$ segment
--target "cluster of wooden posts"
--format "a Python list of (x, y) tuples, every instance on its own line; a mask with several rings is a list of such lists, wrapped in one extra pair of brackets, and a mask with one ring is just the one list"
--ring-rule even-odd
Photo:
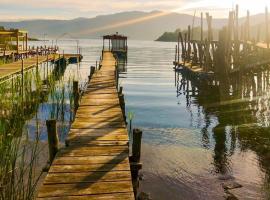
[(251, 70), (261, 65), (270, 63), (269, 36), (268, 26), (269, 22), (268, 17), (268, 8), (265, 9), (265, 38), (260, 38), (262, 34), (258, 28), (257, 37), (251, 36), (250, 15), (249, 11), (247, 11), (247, 16), (244, 23), (240, 24), (238, 15), (239, 9), (238, 4), (235, 9), (229, 13), (228, 24), (220, 30), (218, 34), (218, 40), (213, 39), (212, 17), (206, 12), (207, 30), (207, 35), (204, 39), (203, 14), (201, 12), (200, 39), (195, 41), (193, 38), (193, 27), (189, 26), (187, 32), (183, 33), (179, 31), (178, 40), (175, 51), (175, 57), (174, 66), (182, 68), (186, 68), (196, 73), (210, 75), (214, 74), (221, 75), (233, 73), (245, 70)]

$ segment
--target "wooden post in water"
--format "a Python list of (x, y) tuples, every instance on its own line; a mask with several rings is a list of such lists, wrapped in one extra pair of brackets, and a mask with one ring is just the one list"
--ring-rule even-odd
[(47, 53), (46, 58), (46, 64), (47, 70), (46, 68), (47, 77), (48, 79), (48, 71), (49, 59), (49, 55)]
[(266, 25), (265, 23), (266, 27), (265, 30), (266, 28), (265, 35), (266, 33), (266, 38), (267, 48), (269, 48), (269, 36), (268, 23), (269, 23), (268, 18), (268, 7), (266, 7), (265, 10), (265, 21)]
[(191, 28), (189, 24), (188, 28), (188, 32), (187, 39), (188, 45), (187, 43), (188, 47), (187, 52), (187, 57), (189, 63), (191, 59), (191, 47), (190, 43), (191, 37)]
[(22, 105), (24, 111), (24, 106), (23, 101), (24, 97), (23, 99), (24, 95), (23, 93), (24, 91), (24, 61), (22, 58), (21, 69), (21, 91)]
[(203, 12), (201, 12), (201, 39), (200, 37), (201, 40), (201, 44), (203, 41)]
[(142, 131), (139, 129), (134, 129), (133, 131), (133, 135), (132, 152), (132, 161), (134, 162), (138, 162), (136, 163), (140, 162), (141, 152), (141, 147)]
[(88, 76), (89, 80), (89, 82), (95, 72), (95, 68), (96, 67), (92, 66), (90, 68), (90, 75)]
[(38, 47), (36, 51), (37, 57), (37, 64), (36, 64), (38, 68), (39, 60), (39, 56)]
[(175, 66), (177, 66), (177, 48), (178, 48), (176, 44), (175, 49)]
[(122, 113), (125, 123), (126, 123), (125, 107), (125, 103), (124, 94), (119, 94), (119, 100)]
[(56, 124), (56, 120), (47, 120), (46, 123), (48, 135), (49, 154), (49, 160), (50, 164), (52, 163), (59, 149), (59, 141), (58, 137)]
[(119, 88), (118, 95), (121, 95), (123, 91), (123, 87), (121, 85)]
[(247, 41), (250, 41), (250, 14), (248, 9), (247, 11), (247, 16), (246, 27), (247, 31), (246, 29), (247, 33)]
[(133, 129), (133, 136), (132, 151), (132, 155), (130, 158), (130, 164), (132, 179), (133, 187), (135, 196), (136, 196), (139, 183), (138, 178), (139, 170), (142, 169), (142, 163), (140, 163), (141, 151), (141, 147), (142, 131), (138, 129)]
[(203, 31), (203, 12), (201, 12), (201, 28), (200, 43), (198, 44), (198, 48), (199, 58), (200, 66), (202, 69), (203, 63), (203, 49), (202, 51), (203, 43), (203, 39), (204, 41), (203, 36), (204, 36)]
[(238, 20), (239, 12), (239, 7), (237, 3), (235, 11), (235, 20), (234, 35), (234, 58), (233, 63), (235, 68), (235, 65), (239, 65), (237, 63), (239, 59), (239, 52), (240, 48), (239, 41), (239, 24)]
[(178, 34), (178, 39), (177, 52), (177, 65), (179, 65), (180, 59), (180, 31)]
[(77, 108), (78, 110), (79, 104), (79, 82), (77, 81), (73, 81), (73, 88), (74, 102), (74, 110), (76, 113)]

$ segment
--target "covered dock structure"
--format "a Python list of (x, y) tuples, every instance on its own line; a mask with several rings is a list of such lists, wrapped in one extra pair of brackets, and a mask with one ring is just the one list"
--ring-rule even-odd
[(18, 54), (16, 55), (23, 54), (27, 54), (28, 50), (28, 32), (23, 30), (16, 29), (12, 29), (8, 30), (3, 29), (1, 30), (0, 31), (0, 57), (6, 56), (10, 56), (12, 54)]
[[(118, 34), (118, 31), (116, 34), (108, 35), (104, 35), (103, 38), (103, 51), (106, 50), (110, 51), (116, 54), (117, 54), (118, 57), (126, 57), (127, 52), (128, 48), (127, 43), (127, 37), (123, 35)], [(106, 46), (106, 41), (108, 41), (108, 46)]]

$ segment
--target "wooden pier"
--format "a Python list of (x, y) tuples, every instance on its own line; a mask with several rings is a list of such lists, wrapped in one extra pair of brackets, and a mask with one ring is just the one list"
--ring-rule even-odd
[(54, 200), (77, 199), (98, 199), (123, 199), (130, 200), (134, 199), (134, 194), (133, 190), (129, 159), (128, 135), (125, 120), (121, 109), (117, 87), (116, 61), (111, 51), (104, 51), (101, 62), (101, 69), (95, 72), (89, 82), (86, 90), (83, 95), (73, 123), (66, 142), (67, 147), (59, 150), (39, 191), (37, 199), (44, 200), (50, 199)]
[(30, 69), (42, 63), (47, 62), (56, 62), (64, 58), (64, 59), (68, 59), (66, 60), (77, 58), (79, 62), (82, 58), (81, 55), (73, 54), (47, 54), (49, 55), (36, 56), (28, 58), (23, 60), (19, 60), (15, 62), (13, 62), (6, 64), (0, 65), (0, 80), (7, 78), (8, 78), (13, 75), (17, 74)]
[(250, 25), (250, 15), (248, 10), (247, 12), (247, 16), (244, 23), (239, 24), (239, 19), (238, 15), (240, 6), (236, 5), (235, 9), (229, 13), (228, 22), (226, 26), (219, 30), (215, 30), (215, 35), (212, 26), (212, 17), (206, 12), (207, 31), (204, 31), (203, 17), (203, 13), (201, 13), (201, 21), (200, 30), (195, 38), (193, 33), (196, 31), (193, 26), (188, 26), (187, 30), (178, 33), (178, 42), (175, 49), (175, 59), (173, 63), (176, 70), (186, 71), (200, 78), (205, 78), (211, 80), (215, 79), (216, 80), (232, 75), (239, 75), (250, 72), (259, 71), (263, 68), (269, 68), (270, 60), (270, 43), (268, 27), (269, 22), (268, 17), (268, 9), (265, 10), (265, 33), (263, 34), (264, 38), (261, 38), (262, 34), (259, 29), (257, 33), (255, 34)]

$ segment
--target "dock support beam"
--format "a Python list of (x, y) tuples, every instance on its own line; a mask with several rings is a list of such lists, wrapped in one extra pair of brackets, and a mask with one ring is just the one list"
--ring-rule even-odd
[(46, 123), (48, 135), (49, 154), (49, 161), (51, 165), (59, 149), (59, 141), (58, 137), (56, 124), (56, 120), (47, 120)]

